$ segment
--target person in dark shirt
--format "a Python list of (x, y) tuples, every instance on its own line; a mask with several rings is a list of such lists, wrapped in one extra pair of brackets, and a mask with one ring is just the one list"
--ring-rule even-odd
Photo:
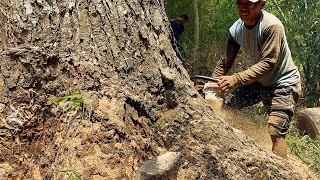
[(173, 31), (174, 38), (178, 48), (182, 56), (185, 57), (185, 55), (183, 47), (179, 41), (181, 36), (184, 31), (184, 23), (185, 23), (189, 20), (188, 15), (184, 14), (177, 18), (170, 21), (171, 27)]
[(174, 19), (170, 21), (172, 30), (173, 30), (175, 40), (178, 42), (179, 42), (181, 35), (184, 31), (184, 22), (185, 24), (188, 20), (188, 16), (185, 14), (182, 15), (178, 18)]

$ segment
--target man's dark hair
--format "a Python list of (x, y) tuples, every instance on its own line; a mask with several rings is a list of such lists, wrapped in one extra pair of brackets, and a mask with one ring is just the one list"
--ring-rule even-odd
[(183, 14), (179, 17), (185, 19), (187, 22), (189, 18), (187, 14)]

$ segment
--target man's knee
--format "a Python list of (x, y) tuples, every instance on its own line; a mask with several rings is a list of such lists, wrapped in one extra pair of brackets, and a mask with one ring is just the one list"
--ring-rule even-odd
[(270, 136), (275, 137), (285, 137), (290, 125), (290, 119), (291, 119), (289, 115), (288, 115), (284, 112), (278, 111), (280, 112), (271, 112), (268, 121), (268, 131), (270, 135)]

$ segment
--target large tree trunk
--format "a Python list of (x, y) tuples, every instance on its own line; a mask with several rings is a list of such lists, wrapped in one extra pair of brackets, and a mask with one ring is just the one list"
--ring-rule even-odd
[[(0, 133), (0, 179), (61, 179), (68, 175), (81, 174), (83, 179), (131, 179), (137, 177), (137, 170), (143, 161), (169, 151), (178, 151), (183, 153), (183, 161), (176, 174), (178, 179), (250, 179), (254, 178), (289, 179), (299, 179), (304, 176), (297, 173), (291, 165), (254, 144), (252, 140), (239, 131), (232, 128), (214, 114), (206, 103), (192, 87), (193, 85), (171, 45), (172, 39), (168, 21), (161, 1), (153, 0), (49, 0), (0, 0), (0, 7), (0, 69), (0, 106), (1, 110)], [(49, 100), (50, 97), (61, 97), (71, 92), (80, 92), (84, 100), (84, 108), (69, 111)], [(93, 109), (93, 115), (88, 118), (87, 114)]]

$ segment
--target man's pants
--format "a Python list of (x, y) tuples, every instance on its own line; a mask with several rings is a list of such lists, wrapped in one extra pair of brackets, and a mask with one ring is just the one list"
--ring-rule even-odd
[(250, 106), (262, 101), (267, 112), (269, 116), (268, 123), (268, 130), (271, 136), (276, 137), (285, 137), (290, 125), (291, 119), (294, 113), (294, 107), (301, 93), (301, 84), (299, 83), (295, 85), (282, 87), (263, 87), (259, 82), (255, 82), (248, 85), (242, 86), (237, 88), (225, 97), (225, 106), (232, 108), (240, 109), (244, 107)]

